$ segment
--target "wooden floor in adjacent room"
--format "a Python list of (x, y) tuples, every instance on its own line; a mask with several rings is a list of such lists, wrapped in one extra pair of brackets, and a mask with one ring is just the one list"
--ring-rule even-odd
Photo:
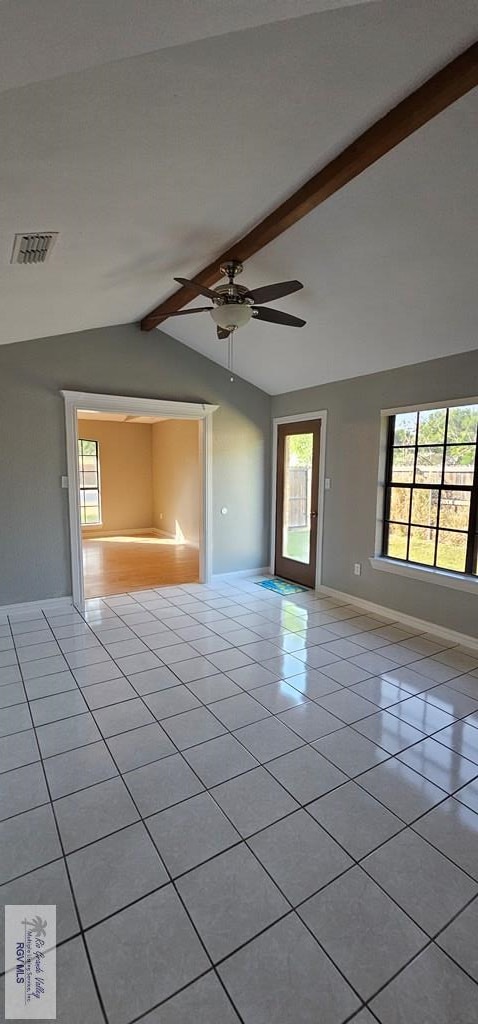
[(153, 587), (199, 581), (199, 551), (196, 547), (153, 535), (145, 534), (140, 536), (129, 536), (99, 537), (83, 539), (83, 558), (85, 598), (105, 596)]

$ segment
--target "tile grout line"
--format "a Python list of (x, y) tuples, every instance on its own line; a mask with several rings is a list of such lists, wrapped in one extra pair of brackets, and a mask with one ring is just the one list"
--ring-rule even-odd
[[(411, 827), (431, 810), (435, 807), (438, 806), (445, 801), (445, 799), (449, 799), (462, 789), (466, 787), (469, 783), (469, 782), (474, 780), (468, 780), (468, 782), (464, 783), (462, 787), (461, 787), (452, 794), (449, 794), (444, 791), (444, 800), (440, 801), (431, 808), (429, 808), (421, 814), (414, 819), (411, 823), (404, 822), (405, 827)], [(373, 794), (369, 794), (367, 790), (362, 786), (359, 780), (362, 775), (367, 773), (368, 771), (373, 770), (373, 765), (372, 768), (368, 768), (354, 776), (348, 776), (348, 781), (357, 781), (357, 785), (359, 785), (369, 796), (372, 795), (373, 799), (377, 800), (377, 802), (384, 806), (386, 810), (390, 811), (386, 804), (383, 804), (381, 800)], [(78, 790), (74, 790), (69, 793), (62, 795), (65, 797), (72, 795), (75, 793), (80, 792), (87, 789), (93, 788), (98, 785), (101, 785), (103, 781), (108, 781), (107, 779), (103, 779), (98, 782), (90, 784), (92, 785), (82, 787)], [(148, 763), (156, 763), (156, 761), (167, 759), (168, 756), (175, 756), (173, 755), (165, 755), (165, 757), (156, 759), (152, 762), (148, 762), (144, 765), (137, 767), (146, 767)], [(231, 730), (227, 730), (223, 735), (232, 735), (239, 741), (243, 747), (244, 745), (241, 740), (237, 738)], [(386, 760), (395, 760), (398, 755), (391, 755), (388, 751), (384, 751), (389, 754), (388, 758), (382, 763), (386, 763)], [(197, 744), (195, 744), (183, 749), (188, 750), (193, 749), (195, 746), (202, 745), (202, 742), (208, 742), (206, 741), (201, 741)], [(28, 813), (26, 812), (20, 812), (16, 815), (12, 815), (8, 816), (5, 820), (10, 820), (10, 818), (19, 816), (23, 813)], [(102, 736), (102, 740), (108, 744), (108, 739), (115, 738), (115, 736), (110, 737), (106, 738), (107, 737)], [(50, 755), (50, 757), (61, 756), (62, 753), (69, 753), (72, 751), (65, 751), (55, 755)], [(126, 772), (120, 773), (122, 777), (127, 774), (131, 771), (134, 771), (138, 769), (131, 769)], [(307, 741), (303, 741), (302, 746), (312, 746), (312, 743), (308, 743)], [(259, 762), (259, 766), (266, 768), (267, 763), (263, 762)], [(246, 774), (255, 769), (253, 768), (247, 770), (243, 773), (238, 774)], [(277, 755), (277, 757), (271, 758), (270, 761), (275, 760), (284, 755)], [(93, 744), (84, 744), (77, 748), (71, 748), (74, 749), (81, 749), (82, 746), (87, 746)], [(320, 754), (328, 760), (330, 760), (325, 753), (323, 754), (319, 751)], [(415, 772), (415, 774), (419, 775), (421, 774), (411, 767), (410, 770)], [(399, 818), (401, 817), (395, 813), (397, 812), (393, 812), (398, 819), (403, 821), (404, 820)], [(185, 752), (176, 748), (178, 753), (182, 754)], [(420, 776), (426, 780), (424, 781), (430, 781), (424, 776)], [(161, 725), (160, 721), (156, 720), (157, 724)], [(447, 855), (442, 853), (442, 855), (450, 859)], [(456, 865), (461, 870), (465, 870), (462, 868), (460, 868), (460, 865)], [(125, 733), (114, 734), (117, 735), (124, 735)], [(434, 846), (428, 840), (427, 840), (428, 844)], [(92, 742), (94, 743), (101, 742), (96, 740)], [(247, 747), (245, 747), (246, 751), (250, 753)], [(331, 764), (335, 767), (334, 763), (330, 761)], [(28, 765), (23, 766), (17, 766), (20, 767), (27, 767)], [(59, 797), (56, 799), (61, 799), (64, 797)], [(451, 861), (452, 865), (456, 862)], [(119, 703), (128, 703), (126, 701)], [(272, 715), (268, 717), (277, 717)], [(108, 750), (111, 752), (109, 746), (108, 746)], [(301, 749), (301, 747), (297, 747), (296, 749)], [(179, 801), (176, 803), (180, 803), (184, 801)], [(80, 717), (78, 716), (69, 716), (72, 717)], [(45, 760), (49, 760), (48, 756)], [(349, 775), (345, 771), (344, 774)], [(184, 712), (185, 715), (189, 712)], [(263, 720), (258, 721), (265, 721), (265, 719), (261, 719)], [(101, 730), (99, 735), (102, 735)], [(317, 748), (311, 747), (315, 750)], [(404, 765), (408, 768), (410, 766)], [(176, 717), (174, 716), (167, 716), (170, 717)], [(111, 705), (113, 707), (117, 705)], [(49, 724), (55, 724), (54, 722)], [(126, 731), (132, 731), (131, 729)], [(332, 735), (331, 733), (326, 735)], [(17, 770), (16, 768), (11, 770)], [(176, 806), (176, 804), (170, 806)], [(42, 806), (41, 804), (36, 806)], [(85, 844), (86, 846), (91, 844)], [(186, 685), (185, 683), (181, 685)], [(141, 726), (137, 728), (142, 728)], [(416, 742), (421, 742), (420, 740)], [(462, 754), (458, 756), (463, 756)], [(403, 764), (405, 762), (400, 762)], [(272, 776), (274, 779), (276, 777)], [(439, 786), (435, 788), (440, 788)], [(438, 852), (443, 852), (439, 850)], [(415, 744), (410, 745), (414, 746)], [(111, 778), (115, 776), (109, 777)], [(344, 769), (338, 769), (343, 770)], [(161, 692), (163, 691), (158, 691)], [(251, 723), (254, 724), (256, 723)], [(215, 737), (218, 738), (220, 737)], [(435, 785), (437, 784), (432, 784)], [(287, 787), (282, 787), (285, 788)]]
[[(322, 946), (320, 942), (308, 926), (303, 920), (301, 917), (300, 919), (315, 940), (333, 965), (339, 972), (342, 976), (346, 982), (352, 989), (360, 1000), (363, 1006), (364, 1005), (365, 1005), (364, 1001), (362, 998), (351, 983), (350, 981), (342, 971), (338, 964), (336, 964), (332, 957), (329, 954), (326, 949)], [(249, 844), (248, 840), (252, 838), (253, 837), (252, 835), (247, 837), (242, 837), (244, 842), (246, 843), (247, 847), (250, 851), (255, 857), (258, 863), (262, 869), (266, 871), (266, 873), (271, 880), (273, 884), (277, 887), (282, 896), (286, 899), (290, 906), (293, 913), (297, 913), (296, 907), (290, 903), (289, 899), (288, 898), (282, 890), (277, 882), (270, 874), (266, 867), (262, 863), (258, 857), (255, 853), (255, 852), (249, 845)], [(416, 927), (418, 923), (414, 921), (410, 916), (397, 902), (390, 894), (385, 891), (379, 883), (375, 882), (378, 886), (385, 894), (388, 898), (392, 900), (401, 912), (405, 914), (413, 923)], [(316, 824), (319, 824), (319, 827), (323, 828), (327, 835), (336, 842), (338, 841), (324, 828), (324, 826), (317, 822), (309, 812), (308, 813), (307, 807), (303, 807), (305, 806), (299, 804), (300, 808), (305, 810)], [(343, 848), (339, 842), (338, 844), (350, 858), (354, 861), (354, 865), (352, 866), (361, 866), (357, 860), (351, 856), (351, 855), (344, 847)], [(320, 887), (320, 889), (315, 892), (308, 897), (302, 902), (306, 902), (309, 898), (310, 899), (319, 892), (326, 888), (330, 883), (326, 883), (324, 886)], [(219, 806), (219, 810), (225, 815), (233, 826), (235, 828), (234, 824), (227, 814), (220, 805), (217, 804), (217, 801), (215, 801), (217, 806)], [(290, 812), (290, 814), (282, 816), (282, 817), (277, 820), (282, 821), (296, 813), (296, 810)], [(265, 768), (266, 771), (268, 771), (268, 774), (276, 783), (277, 781), (273, 775), (269, 772), (267, 768), (267, 764), (261, 764), (261, 767)], [(265, 831), (269, 826), (264, 826), (264, 828), (259, 830), (255, 833), (253, 833), (253, 835), (260, 834), (261, 831)], [(340, 877), (344, 874), (346, 874), (348, 870), (351, 870), (351, 868), (347, 868), (342, 873), (335, 877)], [(406, 829), (410, 827), (405, 821), (404, 825), (405, 827), (400, 831), (405, 831)], [(249, 944), (254, 940), (252, 938), (242, 945), (244, 945), (245, 946)], [(404, 970), (408, 965), (409, 964), (405, 964), (397, 973), (401, 973), (401, 970)], [(213, 796), (213, 794), (209, 789), (205, 790), (209, 793), (209, 795)], [(424, 930), (425, 929), (420, 928), (424, 935), (428, 935), (427, 934)], [(180, 754), (182, 753), (181, 752), (178, 747), (176, 751)], [(241, 946), (233, 952), (238, 952), (238, 949), (244, 948)], [(431, 943), (434, 940), (429, 937), (430, 936), (426, 936), (428, 937)], [(201, 779), (198, 777), (201, 784), (203, 784)], [(390, 980), (386, 982), (388, 983), (394, 979), (388, 979)], [(278, 822), (273, 822), (272, 825), (277, 823)], [(267, 928), (263, 930), (265, 931), (269, 930)], [(426, 948), (428, 944), (427, 945), (426, 943), (424, 948)], [(413, 957), (410, 962), (412, 962), (412, 960), (416, 957)], [(254, 938), (258, 938), (257, 934)], [(370, 877), (367, 872), (366, 872), (368, 877)], [(296, 905), (300, 907), (301, 904)], [(190, 870), (195, 870), (195, 868), (194, 868)], [(335, 879), (331, 880), (335, 882)], [(376, 881), (373, 878), (372, 881)], [(275, 715), (272, 717), (276, 717)], [(307, 745), (309, 744), (305, 744), (303, 745)], [(255, 769), (251, 769), (251, 771), (253, 770)], [(385, 844), (381, 844), (379, 845), (383, 845)], [(213, 859), (215, 858), (211, 858), (209, 859)], [(270, 926), (268, 927), (272, 927), (274, 926)], [(231, 956), (234, 954), (230, 954)], [(376, 993), (374, 993), (375, 997)], [(298, 801), (295, 802), (299, 803)], [(388, 840), (384, 841), (387, 842)], [(428, 844), (431, 845), (432, 847), (432, 844)], [(261, 933), (258, 934), (262, 934), (262, 931)], [(420, 952), (423, 951), (422, 949)], [(228, 957), (224, 958), (227, 959)], [(240, 739), (239, 742), (241, 742)], [(213, 799), (215, 799), (214, 796)], [(302, 748), (297, 748), (300, 749)], [(283, 755), (278, 755), (281, 756)], [(246, 774), (248, 773), (243, 773)], [(477, 880), (472, 880), (475, 881)]]
[[(222, 980), (217, 972), (215, 964), (212, 959), (189, 911), (179, 891), (174, 878), (172, 876), (167, 865), (161, 856), (160, 852), (151, 836), (145, 820), (138, 804), (135, 798), (127, 786), (131, 800), (135, 807), (141, 821), (144, 825), (148, 834), (156, 849), (160, 863), (163, 865), (169, 879), (169, 883), (173, 886), (174, 890), (189, 921), (203, 949), (205, 954), (209, 961), (217, 979), (227, 998), (238, 1016), (240, 1021), (244, 1024), (243, 1018), (237, 1009), (230, 995), (223, 984)], [(125, 785), (123, 777), (116, 760), (114, 756), (110, 751), (111, 756), (120, 777)], [(181, 753), (172, 740), (171, 741), (176, 748), (176, 753), (181, 756)], [(168, 998), (172, 998), (177, 992), (172, 992)], [(146, 708), (147, 707), (142, 698), (143, 697), (139, 697)], [(203, 784), (198, 775), (196, 775), (201, 785)], [(149, 1012), (154, 1008), (149, 1008), (145, 1013)], [(142, 898), (147, 898), (149, 894)], [(122, 907), (117, 913), (121, 912)], [(102, 741), (105, 742), (104, 736)]]
[[(199, 698), (201, 706), (205, 707), (203, 706), (205, 706), (207, 709), (208, 705), (204, 705), (204, 701), (203, 703), (200, 698)], [(179, 754), (183, 753), (179, 750), (180, 749), (176, 747), (177, 750)], [(229, 730), (228, 729), (227, 734), (231, 734), (231, 731)], [(406, 824), (408, 823), (405, 823), (405, 827), (411, 827)], [(261, 766), (266, 768), (267, 771), (267, 769), (266, 765), (263, 765)], [(221, 807), (220, 809), (224, 815), (224, 812)], [(309, 744), (304, 744), (304, 746), (307, 745), (311, 745)], [(448, 795), (449, 794), (445, 794), (446, 798)], [(247, 840), (245, 840), (246, 844), (247, 846)], [(274, 882), (275, 886), (276, 885), (278, 884)], [(277, 755), (279, 757), (283, 755)], [(140, 695), (140, 699), (142, 699), (140, 694), (139, 697)], [(277, 717), (275, 715), (272, 717)], [(344, 723), (346, 725), (349, 723)], [(460, 911), (457, 913), (461, 913), (461, 911)], [(73, 717), (77, 717), (75, 716), (70, 716)], [(133, 683), (133, 687), (134, 689), (134, 685)], [(182, 685), (186, 685), (188, 684), (184, 684)], [(250, 940), (248, 941), (252, 941), (254, 940)], [(436, 685), (441, 685), (439, 684), (438, 684)], [(188, 748), (187, 748), (185, 749), (190, 749)], [(56, 756), (54, 755), (53, 755), (51, 756)], [(275, 780), (276, 782), (278, 781), (276, 780)], [(360, 1001), (363, 1002), (363, 1000)], [(202, 786), (202, 781), (201, 784)], [(178, 676), (177, 678), (179, 678)], [(180, 682), (182, 682), (181, 680)], [(292, 683), (291, 685), (293, 685)], [(159, 692), (161, 692), (160, 690)], [(411, 696), (413, 696), (412, 694)], [(266, 710), (268, 710), (267, 708)], [(379, 708), (378, 710), (380, 710)], [(417, 742), (419, 742), (418, 740)], [(245, 749), (247, 749), (246, 747)], [(427, 813), (426, 811), (425, 813)], [(432, 845), (431, 843), (430, 845)], [(348, 852), (347, 850), (346, 852)], [(192, 870), (194, 870), (193, 868)], [(402, 909), (401, 907), (400, 909)], [(142, 639), (142, 638), (141, 637), (141, 639)], [(146, 644), (146, 646), (147, 646), (147, 645)], [(108, 651), (108, 653), (109, 653), (109, 652)], [(114, 659), (113, 658), (113, 660), (114, 660)], [(120, 670), (121, 672), (121, 669)], [(173, 669), (173, 671), (174, 671), (174, 670)], [(137, 692), (137, 691), (136, 690), (136, 692)], [(157, 691), (156, 690), (156, 692), (157, 692)], [(247, 692), (247, 691), (246, 690), (246, 692)], [(144, 701), (143, 702), (144, 704)], [(146, 704), (146, 706), (147, 706), (147, 705)], [(319, 704), (319, 706), (320, 706), (320, 705)], [(91, 711), (90, 712), (91, 714)], [(222, 724), (222, 723), (221, 722), (221, 724)], [(240, 741), (239, 740), (239, 742), (240, 742)], [(175, 744), (174, 743), (174, 745), (175, 745)], [(300, 749), (300, 748), (299, 747), (299, 749)], [(387, 753), (388, 753), (388, 752), (387, 751)], [(113, 758), (113, 760), (114, 760), (114, 759)], [(161, 758), (161, 760), (162, 760), (162, 759)], [(120, 774), (121, 774), (121, 773), (120, 772)], [(270, 773), (269, 774), (270, 776)], [(201, 780), (200, 779), (200, 781), (201, 781)], [(303, 806), (303, 805), (302, 804), (302, 806)], [(227, 818), (227, 815), (226, 816)], [(143, 819), (142, 818), (142, 820), (143, 820)], [(315, 822), (315, 819), (314, 820)], [(417, 818), (417, 820), (418, 820), (418, 819)], [(266, 827), (267, 827), (267, 826), (266, 825)], [(322, 825), (322, 827), (323, 827), (323, 826)], [(325, 829), (325, 831), (326, 831), (326, 830)], [(336, 840), (335, 839), (335, 841), (336, 841)], [(340, 845), (340, 844), (339, 843), (339, 845)], [(433, 846), (433, 848), (434, 848), (434, 847)], [(349, 856), (350, 856), (350, 855), (349, 854)], [(260, 864), (260, 861), (259, 862)], [(358, 863), (358, 862), (357, 861), (357, 863)], [(453, 863), (453, 862), (452, 861), (452, 863)], [(263, 865), (262, 866), (263, 868)], [(387, 893), (387, 895), (388, 895), (388, 894)], [(398, 904), (397, 905), (398, 907)], [(403, 913), (403, 910), (402, 911)], [(316, 941), (317, 941), (317, 940), (316, 939)], [(330, 959), (331, 959), (331, 958), (330, 957)], [(333, 962), (333, 961), (332, 960), (332, 962)], [(335, 966), (336, 966), (336, 965), (335, 964)], [(388, 985), (388, 982), (387, 983)], [(355, 1011), (354, 1010), (354, 1012), (355, 1012)]]
[(48, 780), (41, 754), (41, 750), (38, 741), (35, 724), (31, 715), (35, 739), (40, 755), (40, 761), (47, 790), (49, 795), (51, 811), (55, 825), (58, 841), (62, 856), (62, 860), (66, 871), (71, 896), (76, 916), (80, 929), (82, 943), (90, 970), (100, 1009), (106, 1024), (108, 1024), (108, 1020), (103, 1001), (99, 988), (87, 945), (81, 926), (81, 920), (75, 892), (73, 888), (71, 877), (60, 830)]
[[(294, 906), (290, 902), (288, 898), (282, 891), (280, 887), (276, 881), (272, 877), (269, 872), (261, 862), (253, 850), (252, 850), (247, 841), (247, 838), (252, 838), (251, 836), (246, 838), (247, 837), (242, 836), (240, 832), (236, 828), (232, 820), (229, 816), (224, 810), (217, 802), (210, 789), (205, 788), (207, 789), (203, 790), (208, 793), (213, 799), (215, 804), (218, 808), (220, 812), (224, 815), (238, 834), (240, 838), (245, 844), (250, 853), (253, 855), (256, 861), (262, 869), (268, 876), (274, 885), (278, 890), (289, 905), (291, 909), (288, 913), (296, 913)], [(265, 929), (262, 929), (259, 933), (255, 934), (252, 938), (235, 949), (229, 956), (233, 955), (259, 937), (260, 935), (269, 930), (269, 928), (274, 926), (277, 922), (283, 918), (281, 917), (274, 922), (273, 921), (273, 925), (268, 925)], [(329, 955), (327, 951), (323, 949), (323, 951), (327, 958), (339, 972), (349, 986), (355, 993), (359, 999), (362, 1006), (364, 1005), (364, 1002), (350, 982), (343, 973), (337, 964), (335, 964), (333, 960)], [(316, 938), (305, 923), (306, 922), (301, 922), (307, 929), (316, 943), (322, 948), (318, 942), (317, 938)], [(201, 779), (197, 774), (192, 766), (190, 764), (189, 768), (190, 767), (200, 782), (201, 786), (205, 786), (204, 785)], [(216, 974), (219, 978), (221, 984), (225, 991), (227, 991), (216, 969), (216, 964), (213, 964), (214, 969), (216, 970)], [(178, 755), (182, 756), (181, 750), (177, 746), (173, 739), (172, 741), (176, 749)], [(201, 865), (197, 865), (190, 871), (196, 870), (197, 867)], [(268, 773), (269, 777), (274, 778), (269, 771)], [(187, 912), (189, 917), (190, 917), (189, 913), (186, 908), (184, 904), (183, 904)], [(213, 860), (214, 858), (213, 856), (207, 860)], [(296, 812), (295, 808), (291, 814)], [(220, 960), (216, 962), (218, 963), (223, 962)], [(237, 845), (241, 845), (239, 840)], [(266, 766), (262, 765), (260, 766), (264, 768)], [(178, 894), (180, 899), (181, 898), (179, 892)], [(283, 817), (287, 817), (291, 815), (287, 815)], [(285, 820), (282, 818), (278, 820)], [(229, 959), (226, 957), (222, 959)], [(273, 780), (277, 783), (276, 779)], [(136, 803), (135, 801), (135, 806), (137, 806)], [(220, 856), (221, 854), (215, 855)], [(224, 850), (220, 852), (225, 852)], [(185, 872), (186, 874), (190, 872)], [(175, 890), (177, 890), (175, 885)], [(286, 914), (282, 916), (287, 916)], [(236, 1008), (233, 1003), (234, 1008)], [(255, 769), (251, 769), (251, 771), (253, 770)], [(240, 745), (244, 746), (243, 744)], [(243, 748), (246, 749), (248, 748)], [(156, 812), (159, 813), (161, 812)], [(269, 826), (264, 826), (267, 827)], [(261, 831), (263, 830), (258, 830)], [(182, 899), (181, 900), (183, 903)]]
[[(411, 824), (415, 824), (418, 821), (433, 808), (429, 808), (428, 810), (424, 812), (416, 818), (410, 823), (406, 822), (407, 821), (404, 822), (405, 826), (406, 827), (410, 827)], [(350, 781), (351, 780), (356, 780), (360, 778), (360, 775), (364, 774), (368, 771), (373, 770), (369, 768), (368, 769), (364, 769), (364, 771), (354, 776), (348, 776)], [(86, 790), (86, 788), (91, 788), (95, 786), (96, 785), (101, 784), (102, 781), (106, 781), (103, 779), (98, 782), (93, 783), (89, 786), (82, 786), (83, 790)], [(445, 795), (444, 800), (433, 806), (439, 806), (439, 804), (444, 802), (445, 799), (450, 799), (451, 795), (447, 794), (443, 791)], [(390, 811), (390, 808), (387, 807), (387, 805), (381, 803), (383, 802), (378, 798), (373, 795), (374, 799), (376, 800), (380, 803), (388, 810)], [(388, 754), (389, 754), (389, 756), (387, 760), (394, 760), (396, 757), (396, 755), (391, 755), (388, 753), (390, 752), (384, 752)], [(80, 792), (82, 792), (82, 790), (78, 791), (74, 791), (73, 790), (71, 794), (64, 794), (64, 797), (71, 796), (75, 793)], [(192, 745), (187, 748), (184, 750), (190, 750), (196, 745), (201, 745), (201, 743), (197, 743), (199, 744), (190, 744)], [(107, 737), (102, 736), (102, 740), (106, 742), (106, 746), (107, 744), (107, 738), (115, 738), (113, 737)], [(223, 734), (225, 735), (230, 734), (228, 735), (232, 735), (234, 734), (230, 731), (232, 730), (228, 730)], [(306, 742), (308, 741), (304, 741), (302, 745), (311, 745), (313, 744)], [(263, 763), (259, 762), (259, 763), (262, 767), (266, 767), (266, 764), (262, 762)], [(359, 781), (357, 781), (357, 783), (362, 789), (362, 791), (364, 787), (361, 785)], [(469, 782), (465, 782), (463, 786), (460, 788), (464, 788), (467, 784), (468, 786)], [(177, 748), (176, 747), (177, 753), (181, 754), (184, 752), (182, 752)], [(331, 760), (326, 756), (328, 755), (321, 755), (321, 756), (326, 758), (324, 759)], [(156, 720), (160, 726), (161, 728), (161, 724), (162, 723), (157, 720)], [(124, 775), (122, 774), (127, 774), (130, 772), (121, 773), (122, 777)], [(421, 776), (424, 777), (426, 781), (430, 781), (425, 777), (427, 776)], [(244, 746), (241, 739), (238, 739), (242, 744)], [(52, 755), (52, 757), (59, 756), (61, 755)], [(131, 771), (135, 771), (137, 769), (130, 769)], [(255, 769), (248, 769), (248, 772), (253, 770)], [(120, 733), (117, 735), (122, 735), (125, 733)], [(280, 757), (284, 755), (282, 755), (277, 755), (277, 757)], [(395, 816), (399, 819), (399, 814)], [(164, 760), (164, 758), (160, 758), (162, 759), (156, 759), (159, 760)], [(269, 761), (277, 760), (274, 758)], [(461, 791), (459, 790), (454, 792), (457, 793)], [(17, 816), (15, 815), (10, 815), (10, 817)], [(126, 703), (129, 701), (120, 701)], [(410, 769), (411, 771), (415, 771), (415, 769)], [(447, 856), (446, 854), (442, 854), (442, 856)], [(422, 773), (416, 772), (416, 774), (420, 774)], [(450, 862), (454, 864), (454, 861), (450, 861)], [(81, 744), (84, 745), (91, 745), (89, 744)], [(334, 761), (329, 763), (334, 764)], [(145, 765), (141, 766), (138, 767), (145, 767)], [(246, 774), (247, 772), (243, 773), (239, 773), (242, 774)], [(182, 804), (182, 801), (177, 802)], [(420, 743), (421, 740), (416, 741)], [(107, 749), (109, 750), (111, 754), (110, 748)], [(62, 752), (65, 753), (71, 753), (69, 752)], [(115, 707), (115, 705), (114, 705), (110, 707)], [(330, 736), (333, 733), (329, 733)], [(315, 747), (311, 749), (315, 750)], [(346, 771), (344, 774), (348, 774)], [(369, 797), (372, 794), (368, 794)], [(434, 845), (432, 844), (428, 844), (432, 846)], [(79, 717), (77, 716), (71, 716), (74, 717)], [(167, 716), (170, 717), (175, 717), (173, 716)], [(151, 763), (156, 763), (154, 762), (148, 762)], [(366, 789), (364, 792), (367, 793)], [(188, 714), (186, 713), (188, 712), (184, 713), (182, 714)], [(272, 717), (276, 717), (274, 716), (269, 716)], [(416, 745), (414, 744), (409, 744), (412, 745)], [(25, 813), (23, 812), (18, 812), (21, 813)], [(234, 738), (238, 738), (236, 737), (234, 736)], [(297, 748), (295, 749), (299, 749), (301, 748)], [(338, 767), (336, 766), (334, 765), (334, 767)], [(60, 799), (62, 798), (58, 798), (56, 799)], [(175, 806), (177, 805), (173, 805), (171, 806)], [(264, 718), (263, 720), (260, 721), (264, 721)], [(244, 749), (248, 750), (247, 748)], [(8, 820), (8, 817), (7, 819), (4, 820)], [(460, 868), (460, 865), (456, 865), (459, 866)], [(141, 696), (140, 699), (142, 699)], [(250, 753), (249, 750), (248, 753)], [(165, 756), (168, 757), (168, 755)], [(201, 778), (200, 781), (202, 781)], [(275, 781), (277, 781), (276, 778)], [(184, 685), (186, 684), (181, 684)], [(126, 730), (129, 731), (131, 730)], [(381, 762), (384, 763), (386, 762)], [(269, 774), (270, 776), (270, 771)], [(431, 783), (434, 784), (436, 783)], [(88, 845), (90, 844), (85, 844)], [(440, 852), (442, 851), (437, 851)], [(446, 858), (449, 859), (451, 858)]]
[[(83, 926), (69, 869), (68, 862), (64, 847), (62, 838), (57, 819), (54, 804), (40, 751), (40, 759), (45, 780), (49, 795), (51, 806), (63, 859), (67, 875), (76, 915), (80, 928), (80, 932), (83, 944), (102, 1013), (107, 1023), (109, 1019), (107, 1015), (94, 969), (87, 942), (85, 930)], [(204, 943), (181, 897), (166, 865), (157, 850), (159, 861), (163, 866), (170, 881), (173, 885), (177, 896), (204, 950), (205, 954), (212, 965), (213, 970), (215, 969)], [(144, 823), (142, 815), (136, 802), (132, 794), (128, 793), (136, 809), (139, 816), (139, 820)], [(116, 767), (119, 779), (122, 777), (117, 764), (110, 750), (110, 755)], [(236, 1009), (230, 998), (229, 993), (224, 989), (229, 1000), (235, 1009)], [(36, 741), (38, 746), (38, 741), (36, 737), (36, 729), (32, 719), (32, 723), (35, 734)], [(222, 988), (224, 988), (222, 981), (215, 971)], [(122, 908), (114, 913), (121, 913)], [(242, 1021), (242, 1017), (238, 1014), (240, 1020)], [(148, 893), (144, 899), (152, 893)], [(171, 997), (176, 994), (172, 992)], [(103, 736), (103, 743), (105, 741)], [(115, 914), (109, 916), (115, 916)]]

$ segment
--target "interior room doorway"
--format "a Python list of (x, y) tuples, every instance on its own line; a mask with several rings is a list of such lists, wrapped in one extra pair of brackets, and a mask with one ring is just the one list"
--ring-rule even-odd
[(79, 493), (85, 598), (100, 597), (164, 585), (197, 582), (199, 578), (200, 472), (199, 453), (199, 421), (80, 410), (78, 416)]
[(79, 607), (86, 599), (180, 583), (206, 581), (210, 572), (210, 535), (211, 467), (210, 442), (212, 406), (64, 392), (66, 411), (69, 503), (72, 559), (73, 597)]
[(325, 412), (306, 416), (274, 421), (274, 487), (275, 493), (274, 510), (272, 567), (276, 575), (296, 583), (312, 588), (320, 583), (323, 505), (325, 436)]

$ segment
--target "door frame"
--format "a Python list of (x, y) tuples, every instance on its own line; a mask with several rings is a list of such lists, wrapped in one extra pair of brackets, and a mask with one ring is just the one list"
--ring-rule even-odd
[(277, 474), (278, 434), (279, 425), (311, 420), (320, 420), (319, 472), (318, 477), (318, 518), (315, 586), (315, 591), (321, 586), (322, 578), (324, 518), (325, 472), (327, 410), (322, 410), (317, 412), (305, 413), (273, 418), (272, 425), (272, 454), (271, 521), (271, 547), (270, 570), (274, 574), (276, 547), (275, 539), (276, 531)]
[(92, 410), (99, 412), (120, 412), (134, 416), (159, 416), (174, 419), (188, 419), (197, 420), (199, 424), (199, 456), (201, 468), (201, 519), (199, 539), (199, 570), (200, 582), (209, 583), (212, 572), (212, 415), (219, 406), (202, 403), (194, 403), (61, 390), (65, 405), (66, 444), (72, 587), (73, 604), (81, 610), (85, 608), (81, 528), (79, 502), (79, 476), (77, 448), (79, 410)]

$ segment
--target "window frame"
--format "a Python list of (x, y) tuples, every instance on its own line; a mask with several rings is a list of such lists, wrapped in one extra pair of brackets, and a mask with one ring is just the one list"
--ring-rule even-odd
[[(454, 580), (474, 584), (478, 583), (478, 433), (474, 442), (448, 442), (448, 429), (449, 413), (451, 409), (478, 404), (478, 398), (470, 398), (444, 401), (401, 407), (396, 409), (382, 410), (381, 468), (377, 512), (377, 539), (376, 550), (379, 554), (370, 560), (374, 568), (384, 568), (389, 565), (391, 571), (407, 570), (407, 574), (414, 575), (424, 573), (430, 578), (450, 575)], [(414, 445), (394, 445), (395, 417), (400, 414), (426, 412), (440, 409), (446, 409), (443, 441), (435, 446), (443, 449), (441, 467), (441, 481), (433, 483), (419, 483), (415, 481), (417, 461), (420, 448), (428, 448), (433, 445), (418, 442), (419, 420), (418, 414)], [(445, 526), (440, 529), (447, 532), (465, 535), (467, 539), (464, 571), (437, 565), (440, 528), (440, 513), (442, 493), (450, 491), (469, 492), (470, 500), (468, 526), (466, 530)], [(412, 505), (413, 491), (438, 491), (436, 525), (429, 527), (435, 532), (434, 563), (416, 562), (409, 558), (411, 534), (411, 527), (422, 527), (427, 524), (414, 523), (412, 519)], [(406, 482), (394, 482), (396, 486), (410, 491), (410, 499), (407, 521), (390, 520), (390, 509), (392, 490), (394, 484), (392, 471), (394, 449), (409, 447), (414, 453), (413, 480)], [(454, 446), (461, 447), (467, 444), (474, 447), (473, 476), (471, 484), (451, 484), (445, 482), (445, 465), (447, 449)], [(398, 558), (388, 553), (389, 528), (391, 524), (402, 525), (407, 528), (406, 558)]]
[[(92, 529), (102, 526), (101, 478), (100, 473), (100, 463), (99, 442), (93, 438), (77, 437), (78, 481), (79, 505), (80, 523), (81, 529)], [(82, 475), (85, 471), (81, 463), (84, 453), (79, 451), (79, 445), (85, 442), (95, 445), (95, 451), (97, 487), (84, 487), (81, 483)], [(99, 517), (97, 521), (84, 524), (81, 520), (82, 509), (87, 507), (81, 501), (83, 491), (96, 491), (98, 496), (97, 504)]]

